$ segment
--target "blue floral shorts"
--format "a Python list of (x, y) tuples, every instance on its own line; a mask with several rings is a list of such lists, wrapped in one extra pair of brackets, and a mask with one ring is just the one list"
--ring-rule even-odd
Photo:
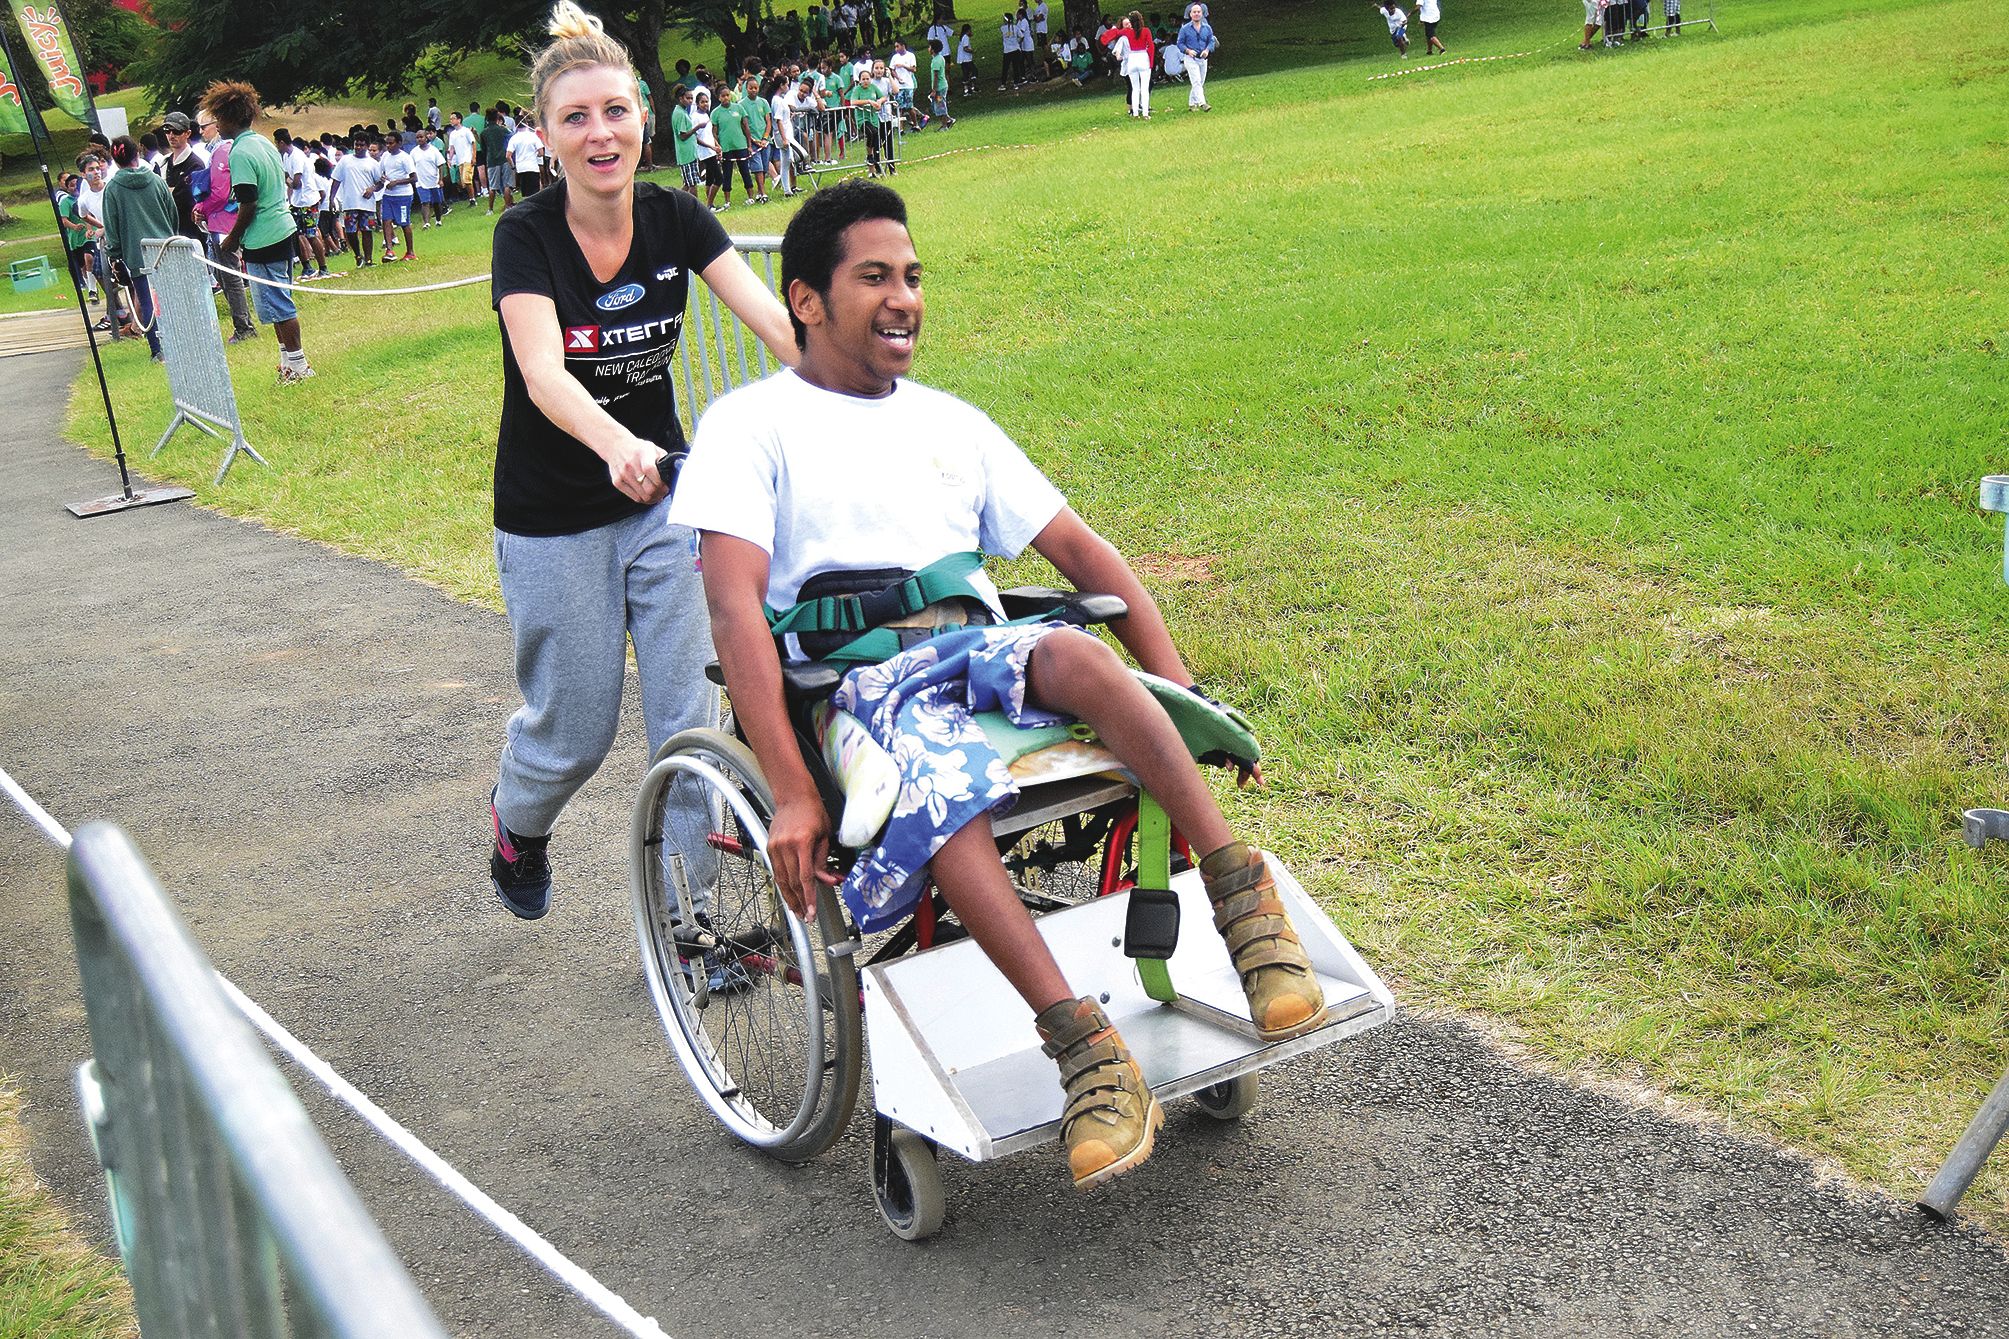
[(861, 930), (870, 932), (900, 921), (913, 910), (925, 885), (925, 870), (934, 853), (970, 820), (1014, 804), (1019, 793), (1005, 760), (996, 753), (972, 715), (1000, 710), (1016, 724), (1037, 727), (1071, 720), (1026, 705), (1026, 671), (1033, 646), (1063, 623), (967, 629), (938, 636), (878, 664), (856, 668), (847, 674), (834, 695), (835, 704), (855, 716), (895, 761), (901, 778), (898, 798), (877, 847), (860, 857), (839, 891)]

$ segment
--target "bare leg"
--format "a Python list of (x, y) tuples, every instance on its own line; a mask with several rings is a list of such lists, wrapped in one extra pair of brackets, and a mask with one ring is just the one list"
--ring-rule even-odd
[(1095, 728), (1111, 751), (1135, 774), (1142, 788), (1157, 800), (1197, 853), (1209, 853), (1229, 844), (1234, 836), (1170, 717), (1106, 643), (1089, 633), (1069, 630), (1052, 634), (1039, 641), (1029, 660), (1028, 688), (1030, 697), (1044, 708), (1074, 716)]
[(979, 816), (950, 837), (931, 859), (930, 871), (960, 923), (1035, 1013), (1074, 996), (1003, 869), (988, 817)]

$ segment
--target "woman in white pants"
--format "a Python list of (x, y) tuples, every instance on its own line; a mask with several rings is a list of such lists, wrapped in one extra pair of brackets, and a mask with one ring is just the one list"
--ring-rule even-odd
[(1149, 91), (1155, 56), (1152, 35), (1140, 12), (1132, 10), (1121, 24), (1105, 33), (1102, 38), (1104, 45), (1113, 45), (1121, 40), (1128, 47), (1122, 57), (1122, 69), (1129, 83), (1129, 115), (1149, 119)]
[(1193, 3), (1187, 13), (1188, 20), (1179, 31), (1176, 44), (1183, 58), (1185, 72), (1189, 81), (1189, 109), (1211, 110), (1204, 93), (1209, 60), (1219, 44), (1206, 16), (1205, 5)]

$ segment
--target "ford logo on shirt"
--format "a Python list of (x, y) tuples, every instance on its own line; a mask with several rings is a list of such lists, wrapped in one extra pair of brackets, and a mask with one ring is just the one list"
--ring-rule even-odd
[(643, 299), (646, 291), (640, 283), (631, 283), (620, 288), (607, 293), (598, 298), (595, 304), (599, 309), (610, 312), (618, 311), (631, 306)]

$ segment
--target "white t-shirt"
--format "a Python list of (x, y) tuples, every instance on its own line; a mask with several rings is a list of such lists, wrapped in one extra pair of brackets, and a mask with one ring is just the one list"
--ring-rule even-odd
[(474, 132), (464, 124), (453, 128), (447, 134), (447, 156), (450, 163), (460, 165), (472, 161), (476, 143)]
[(1015, 22), (1008, 22), (1001, 25), (1001, 42), (1002, 52), (1011, 53), (1018, 50), (1017, 31), (1017, 26)]
[(889, 60), (888, 64), (894, 79), (900, 89), (911, 91), (917, 86), (917, 59), (912, 50), (894, 53)]
[(1166, 74), (1175, 78), (1184, 77), (1185, 62), (1181, 50), (1174, 42), (1162, 48), (1163, 55), (1162, 62)]
[(1419, 21), (1426, 23), (1435, 23), (1440, 21), (1440, 10), (1438, 0), (1418, 0), (1418, 7), (1416, 15)]
[[(1002, 557), (1016, 557), (1066, 505), (1061, 493), (985, 414), (951, 395), (902, 379), (887, 396), (869, 400), (824, 390), (785, 370), (720, 398), (705, 412), (670, 505), (669, 522), (742, 538), (768, 552), (771, 561), (766, 603), (779, 610), (793, 604), (804, 581), (824, 571), (898, 567), (915, 571), (953, 553), (976, 550)], [(971, 581), (995, 608), (995, 590), (980, 572)]]
[(507, 141), (506, 150), (512, 161), (515, 171), (522, 173), (533, 173), (539, 171), (542, 147), (539, 138), (529, 126), (525, 125), (517, 129)]
[(80, 182), (76, 192), (76, 198), (80, 213), (92, 222), (103, 226), (103, 189), (93, 189), (86, 179)]
[(414, 177), (414, 169), (410, 154), (401, 148), (393, 151), (386, 151), (378, 161), (381, 178), (386, 184), (382, 192), (384, 198), (399, 198), (410, 197), (413, 193), (413, 183), (408, 179), (402, 186), (387, 184), (397, 179)]
[(333, 164), (333, 180), (335, 186), (337, 207), (345, 211), (376, 212), (378, 199), (373, 195), (365, 196), (365, 189), (383, 180), (378, 163), (365, 153), (351, 153)]
[(973, 54), (971, 38), (965, 35), (958, 38), (956, 50), (956, 59), (959, 64), (968, 64), (973, 63)]
[(1016, 22), (1017, 49), (1024, 52), (1031, 52), (1035, 50), (1032, 38), (1031, 28), (1028, 21), (1022, 18)]
[(441, 184), (441, 171), (447, 160), (435, 144), (429, 144), (408, 151), (416, 186), (423, 189), (438, 189)]
[(289, 178), (297, 174), (299, 183), (289, 189), (289, 204), (295, 208), (311, 209), (318, 205), (321, 193), (320, 180), (314, 171), (312, 158), (296, 144), (289, 149), (282, 163), (282, 169)]
[(1032, 11), (1032, 15), (1035, 31), (1043, 37), (1048, 33), (1048, 19), (1049, 11), (1045, 0), (1039, 0)]
[(947, 24), (938, 22), (928, 28), (925, 35), (926, 40), (940, 43), (945, 56), (954, 48), (954, 30)]
[(695, 104), (690, 114), (692, 130), (691, 143), (695, 146), (697, 162), (711, 159), (717, 155), (717, 145), (709, 112), (698, 110)]
[(1392, 34), (1406, 26), (1407, 14), (1398, 6), (1384, 12), (1389, 32)]

